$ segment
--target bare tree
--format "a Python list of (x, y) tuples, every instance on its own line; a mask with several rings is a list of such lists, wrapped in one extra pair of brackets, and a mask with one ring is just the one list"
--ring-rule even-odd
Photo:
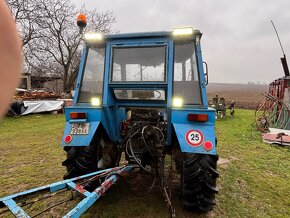
[[(43, 75), (59, 75), (63, 80), (63, 91), (70, 90), (72, 89), (75, 82), (80, 62), (81, 46), (81, 41), (78, 28), (76, 25), (76, 20), (77, 10), (70, 0), (6, 0), (12, 12), (19, 27), (25, 48), (24, 51), (24, 56), (26, 64), (31, 72)], [(111, 26), (115, 21), (113, 13), (109, 11), (100, 13), (95, 10), (91, 11), (84, 11), (83, 13), (87, 14), (89, 23), (88, 29), (107, 33), (111, 31)]]
[(40, 37), (38, 33), (38, 27), (36, 21), (36, 19), (40, 16), (38, 8), (37, 0), (29, 0), (31, 1), (23, 0), (6, 0), (6, 3), (14, 17), (18, 30), (22, 39), (24, 66), (24, 70), (25, 72), (29, 72), (31, 68), (28, 61), (31, 56), (30, 53), (30, 48), (29, 50), (30, 44), (34, 42), (33, 41), (38, 39)]
[(38, 38), (36, 20), (39, 15), (39, 14), (36, 13), (39, 11), (38, 8), (37, 0), (6, 0), (6, 2), (13, 15), (18, 28), (23, 42), (23, 47), (24, 47), (32, 40)]
[[(63, 79), (63, 91), (69, 90), (73, 87), (77, 74), (80, 61), (81, 46), (81, 41), (75, 18), (77, 14), (75, 6), (71, 4), (69, 0), (41, 0), (39, 2), (42, 13), (42, 18), (37, 21), (41, 29), (42, 45), (37, 49), (41, 52), (41, 56), (46, 55), (47, 59), (59, 66), (58, 69), (63, 68), (59, 73)], [(98, 13), (95, 9), (94, 11), (86, 11), (91, 24), (88, 28), (107, 33), (111, 30), (111, 24), (116, 21), (111, 12)]]

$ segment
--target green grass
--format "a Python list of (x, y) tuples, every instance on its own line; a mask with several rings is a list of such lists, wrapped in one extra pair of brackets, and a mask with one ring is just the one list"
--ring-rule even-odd
[[(290, 217), (290, 148), (283, 148), (262, 143), (260, 135), (251, 124), (253, 120), (253, 111), (243, 110), (236, 110), (235, 118), (227, 117), (222, 120), (217, 121), (218, 151), (221, 161), (218, 168), (220, 175), (218, 181), (219, 193), (214, 211), (205, 215), (194, 214), (194, 217)], [(0, 197), (17, 192), (61, 180), (65, 170), (60, 164), (65, 158), (65, 154), (60, 146), (65, 121), (63, 115), (32, 115), (30, 116), (4, 119), (0, 125)], [(167, 210), (162, 195), (156, 191), (142, 198), (136, 198), (129, 194), (123, 185), (118, 184), (99, 202), (94, 205), (83, 217), (103, 217), (107, 218), (120, 217), (167, 217)], [(72, 207), (80, 199), (77, 199), (45, 214), (48, 217), (54, 217)], [(181, 211), (178, 198), (179, 190), (175, 188), (174, 192), (176, 196), (174, 202), (178, 217), (192, 217), (192, 214)], [(34, 214), (37, 209), (44, 209), (45, 203), (35, 205), (29, 209)], [(51, 204), (59, 200), (51, 199), (47, 204)], [(64, 195), (62, 199), (68, 197)]]
[(290, 152), (289, 148), (283, 148), (262, 143), (260, 135), (251, 124), (253, 120), (253, 111), (238, 110), (234, 118), (228, 117), (217, 123), (217, 133), (219, 140), (218, 151), (221, 158), (226, 158), (232, 160), (229, 164), (219, 166), (220, 176), (219, 184), (220, 190), (220, 194), (218, 197), (218, 205), (217, 210), (227, 217), (290, 217)]

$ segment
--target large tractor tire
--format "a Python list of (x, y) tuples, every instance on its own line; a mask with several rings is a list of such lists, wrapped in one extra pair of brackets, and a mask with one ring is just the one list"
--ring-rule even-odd
[(181, 179), (181, 184), (182, 204), (183, 208), (187, 210), (201, 212), (207, 212), (212, 210), (215, 203), (215, 194), (217, 193), (216, 180), (219, 175), (216, 169), (218, 157), (214, 155), (207, 155), (199, 154), (185, 153), (183, 159), (183, 167)]
[(93, 145), (91, 145), (87, 147), (66, 147), (65, 149), (67, 153), (67, 159), (61, 164), (66, 167), (68, 172), (64, 175), (64, 179), (68, 179), (82, 175), (98, 170), (98, 161), (99, 161), (97, 153), (97, 146)]
[[(93, 172), (102, 169), (113, 167), (119, 163), (116, 163), (118, 155), (118, 151), (116, 145), (110, 142), (108, 139), (96, 137), (93, 141), (90, 146), (80, 147), (65, 147), (64, 149), (67, 153), (67, 159), (61, 164), (67, 168), (67, 172), (64, 176), (64, 179), (68, 179)], [(98, 165), (102, 165), (102, 167), (98, 169)], [(100, 163), (100, 159), (101, 161), (103, 163)]]

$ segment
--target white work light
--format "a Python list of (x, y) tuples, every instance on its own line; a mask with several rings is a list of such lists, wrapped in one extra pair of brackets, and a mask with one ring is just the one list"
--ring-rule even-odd
[(181, 36), (192, 35), (193, 33), (193, 28), (191, 27), (187, 27), (185, 28), (174, 28), (173, 31), (173, 36)]
[(89, 43), (98, 42), (103, 41), (103, 35), (101, 33), (93, 32), (88, 32), (84, 34), (84, 38), (86, 42), (87, 41)]
[(101, 104), (101, 99), (98, 97), (93, 97), (91, 100), (91, 104), (94, 106), (100, 106)]
[(183, 105), (183, 99), (182, 98), (174, 97), (172, 100), (172, 106), (175, 107), (182, 107)]

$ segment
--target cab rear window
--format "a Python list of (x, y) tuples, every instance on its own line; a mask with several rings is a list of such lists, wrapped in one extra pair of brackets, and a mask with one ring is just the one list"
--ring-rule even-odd
[(113, 62), (111, 82), (162, 82), (166, 80), (166, 46), (146, 46), (142, 47), (117, 47), (113, 48)]

